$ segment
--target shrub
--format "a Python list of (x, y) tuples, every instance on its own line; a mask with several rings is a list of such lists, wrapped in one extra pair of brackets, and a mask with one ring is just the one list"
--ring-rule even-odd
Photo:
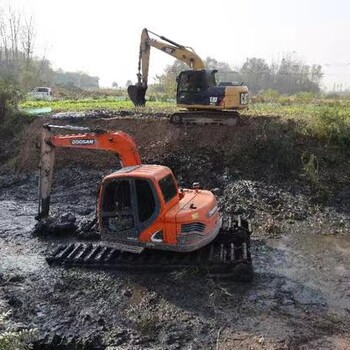
[(20, 90), (13, 84), (4, 80), (0, 80), (0, 137), (5, 138), (10, 138), (19, 134), (27, 125), (33, 121), (35, 117), (26, 115), (20, 112), (17, 107), (22, 95)]
[(263, 101), (270, 102), (275, 102), (277, 101), (279, 96), (279, 92), (276, 90), (272, 89), (268, 89), (260, 93), (261, 97), (262, 97)]
[(347, 149), (350, 144), (350, 113), (345, 113), (339, 108), (335, 108), (325, 107), (319, 114), (315, 122), (315, 126), (317, 133), (321, 138), (333, 143), (337, 144)]
[(7, 116), (11, 115), (17, 110), (17, 106), (20, 100), (21, 96), (20, 90), (17, 88), (12, 84), (6, 81), (0, 80), (0, 121), (4, 119)]
[(314, 98), (315, 98), (315, 94), (311, 92), (309, 92), (303, 91), (305, 92), (301, 92), (297, 93), (296, 98), (296, 102), (305, 103), (311, 103)]
[(10, 312), (0, 314), (0, 350), (26, 350), (31, 348), (30, 343), (33, 339), (36, 332), (35, 330), (8, 331), (2, 331), (1, 328), (2, 328), (6, 318), (10, 315)]

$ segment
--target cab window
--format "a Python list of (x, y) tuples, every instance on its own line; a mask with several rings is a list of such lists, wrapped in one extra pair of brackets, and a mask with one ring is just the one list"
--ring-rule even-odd
[(138, 213), (139, 221), (142, 223), (150, 219), (153, 214), (155, 210), (155, 206), (156, 206), (151, 186), (148, 181), (144, 180), (137, 179), (135, 182), (136, 193), (137, 197), (138, 209)]
[(108, 184), (106, 188), (103, 204), (103, 210), (108, 211), (118, 211), (127, 210), (131, 209), (131, 197), (130, 186), (129, 181), (125, 180), (115, 181)]
[(127, 180), (119, 180), (111, 182), (107, 185), (104, 194), (103, 203), (102, 205), (103, 209), (102, 218), (103, 226), (106, 227), (111, 234), (119, 234), (126, 231), (133, 230), (135, 226), (135, 223), (132, 205), (131, 194), (131, 183)]
[(166, 203), (168, 202), (177, 195), (177, 190), (174, 178), (171, 173), (163, 178), (158, 182), (163, 195), (164, 200)]

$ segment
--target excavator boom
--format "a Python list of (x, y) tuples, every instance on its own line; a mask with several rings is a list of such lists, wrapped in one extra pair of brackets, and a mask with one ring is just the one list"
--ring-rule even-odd
[[(145, 105), (145, 95), (148, 85), (149, 64), (150, 56), (150, 48), (153, 47), (162, 51), (187, 64), (192, 70), (203, 70), (205, 67), (204, 63), (192, 48), (186, 47), (175, 42), (163, 36), (160, 36), (144, 28), (142, 32), (141, 37), (139, 56), (138, 71), (137, 78), (138, 76), (138, 81), (137, 85), (130, 85), (128, 88), (129, 97), (136, 106), (141, 106)], [(149, 32), (161, 39), (162, 41), (149, 37)]]
[[(116, 153), (119, 157), (122, 167), (132, 166), (141, 164), (141, 160), (135, 143), (129, 135), (121, 131), (112, 132), (84, 127), (61, 126), (51, 125), (44, 125), (42, 134), (41, 145), (41, 150), (39, 167), (40, 171), (39, 180), (39, 200), (38, 219), (48, 216), (49, 212), (50, 200), (55, 154), (55, 147), (71, 148), (90, 149), (110, 151)], [(85, 133), (66, 135), (52, 135), (52, 129), (60, 129), (84, 132)]]

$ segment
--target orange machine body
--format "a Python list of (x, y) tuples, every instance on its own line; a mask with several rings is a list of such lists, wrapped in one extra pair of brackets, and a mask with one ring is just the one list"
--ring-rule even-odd
[(109, 132), (98, 134), (87, 134), (89, 133), (82, 134), (62, 135), (50, 136), (49, 142), (56, 147), (70, 148), (91, 149), (111, 151), (118, 155), (123, 166), (129, 166), (138, 164), (142, 164), (139, 156), (135, 142), (129, 135), (121, 131), (116, 132)]
[[(140, 246), (157, 249), (164, 249), (182, 252), (192, 251), (198, 249), (207, 244), (215, 238), (221, 226), (221, 219), (219, 215), (216, 198), (210, 191), (195, 189), (186, 189), (179, 191), (172, 171), (168, 167), (157, 165), (140, 165), (122, 169), (105, 177), (100, 190), (98, 205), (98, 218), (102, 239), (111, 243), (116, 242), (120, 244)], [(115, 204), (114, 200), (119, 201), (116, 199), (110, 200), (109, 195), (113, 196), (113, 191), (118, 193), (120, 198), (122, 197), (120, 189), (123, 185), (130, 197), (136, 199), (133, 203), (126, 200), (126, 204), (120, 203)], [(118, 223), (123, 222), (123, 218), (114, 216), (116, 214), (122, 216), (126, 219), (126, 225), (118, 225)], [(143, 208), (147, 212), (146, 215), (142, 212)], [(141, 203), (146, 199), (148, 204)]]
[[(121, 250), (141, 252), (143, 248), (163, 249), (181, 252), (187, 252), (196, 250), (210, 243), (218, 235), (221, 225), (221, 219), (218, 212), (216, 197), (209, 191), (197, 189), (179, 189), (171, 170), (167, 166), (142, 164), (136, 146), (131, 136), (123, 132), (101, 131), (81, 127), (48, 125), (43, 127), (40, 164), (38, 220), (49, 216), (51, 188), (55, 154), (55, 147), (105, 150), (114, 152), (119, 156), (122, 168), (104, 178), (100, 187), (97, 206), (99, 226), (102, 240), (116, 246)], [(89, 129), (90, 133), (61, 135), (51, 135), (51, 128), (85, 131)]]

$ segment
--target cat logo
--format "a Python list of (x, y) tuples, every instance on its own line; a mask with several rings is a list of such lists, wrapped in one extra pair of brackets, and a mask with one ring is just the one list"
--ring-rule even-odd
[(211, 97), (209, 98), (210, 102), (210, 105), (216, 105), (218, 101), (218, 97)]
[(167, 48), (162, 48), (162, 50), (168, 54), (172, 54), (174, 51), (174, 49), (166, 47)]

